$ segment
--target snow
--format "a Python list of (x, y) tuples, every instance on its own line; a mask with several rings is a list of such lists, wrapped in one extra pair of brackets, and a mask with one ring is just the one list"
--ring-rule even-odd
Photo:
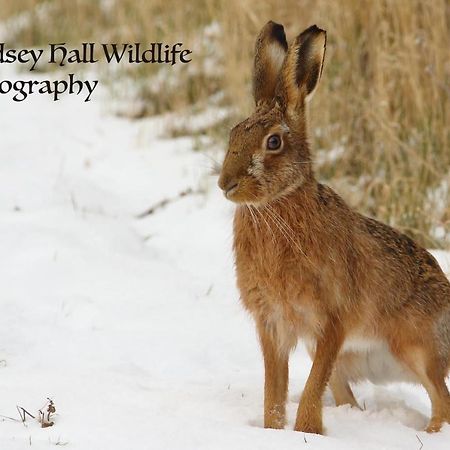
[[(355, 393), (364, 411), (334, 406), (330, 392), (326, 392), (324, 418), (326, 437), (292, 432), (298, 399), (311, 365), (302, 345), (292, 356), (289, 404), (289, 423), (285, 430), (263, 430), (263, 367), (253, 323), (240, 306), (234, 282), (231, 236), (232, 205), (225, 201), (215, 186), (216, 179), (208, 175), (209, 158), (194, 150), (193, 138), (163, 139), (163, 122), (158, 118), (133, 122), (112, 117), (100, 95), (88, 104), (71, 95), (56, 103), (43, 96), (33, 96), (20, 104), (1, 96), (0, 207), (0, 276), (2, 290), (0, 324), (0, 415), (18, 419), (16, 404), (35, 414), (49, 396), (57, 408), (54, 427), (44, 428), (29, 418), (25, 424), (0, 416), (0, 450), (47, 449), (57, 445), (79, 450), (150, 449), (192, 450), (211, 449), (420, 449), (449, 449), (450, 426), (446, 425), (441, 433), (431, 436), (422, 431), (430, 413), (429, 401), (422, 387), (403, 384), (376, 387), (366, 382), (355, 387)], [(140, 220), (137, 216), (163, 199), (174, 198), (182, 191), (207, 187), (205, 193), (184, 196)], [(450, 268), (450, 255), (442, 251), (435, 253), (448, 272)]]

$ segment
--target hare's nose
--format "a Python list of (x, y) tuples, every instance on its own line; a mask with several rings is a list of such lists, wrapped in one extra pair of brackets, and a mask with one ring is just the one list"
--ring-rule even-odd
[(222, 191), (224, 191), (225, 195), (230, 192), (238, 186), (238, 182), (236, 179), (225, 177), (220, 177), (218, 183), (219, 186)]

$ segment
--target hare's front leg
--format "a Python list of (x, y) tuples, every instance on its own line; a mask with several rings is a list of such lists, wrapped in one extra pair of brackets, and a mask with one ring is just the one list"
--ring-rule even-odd
[(290, 349), (280, 348), (276, 329), (268, 329), (266, 325), (260, 322), (257, 327), (264, 359), (265, 373), (264, 398), (264, 428), (282, 429), (285, 425), (285, 415), (288, 385), (288, 362)]
[(327, 325), (322, 335), (318, 338), (312, 367), (300, 400), (295, 427), (295, 431), (300, 431), (312, 433), (322, 434), (323, 430), (322, 421), (322, 397), (331, 374), (335, 362), (343, 341), (343, 334), (338, 324), (330, 322)]

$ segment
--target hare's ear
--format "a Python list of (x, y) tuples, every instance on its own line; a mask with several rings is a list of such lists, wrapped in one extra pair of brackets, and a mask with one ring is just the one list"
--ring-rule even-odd
[(253, 92), (256, 105), (262, 102), (270, 102), (274, 97), (279, 75), (288, 47), (283, 26), (274, 22), (269, 21), (262, 29), (257, 39), (255, 47), (255, 54), (253, 76)]
[(321, 76), (325, 54), (326, 42), (326, 31), (318, 28), (315, 24), (301, 33), (290, 46), (281, 72), (279, 89), (277, 94), (284, 102), (288, 108), (296, 108), (304, 102), (310, 100), (317, 86)]

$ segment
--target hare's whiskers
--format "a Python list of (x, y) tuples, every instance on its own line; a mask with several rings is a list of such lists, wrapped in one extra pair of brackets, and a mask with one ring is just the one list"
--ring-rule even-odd
[[(317, 269), (315, 265), (311, 260), (306, 254), (301, 246), (298, 241), (294, 238), (295, 234), (293, 230), (290, 226), (285, 220), (285, 219), (281, 217), (279, 213), (278, 213), (269, 205), (267, 205), (265, 210), (273, 214), (272, 220), (276, 219), (281, 227), (283, 228), (284, 232), (283, 234), (286, 239), (295, 246), (295, 247), (305, 258), (311, 265), (313, 267)], [(280, 227), (278, 227), (280, 230), (281, 231)]]
[(256, 231), (257, 227), (258, 229), (257, 219), (254, 213), (254, 211), (252, 211), (251, 205), (246, 205), (247, 209), (249, 212), (252, 222)]
[(268, 221), (266, 219), (262, 213), (258, 208), (254, 208), (255, 211), (259, 216), (265, 223), (269, 232), (271, 233), (272, 237), (272, 242), (275, 243), (276, 243), (276, 237), (274, 232)]
[(286, 223), (278, 217), (270, 206), (271, 205), (266, 205), (263, 209), (267, 212), (268, 216), (271, 220), (288, 242), (296, 248), (302, 253), (304, 252), (299, 245), (297, 241), (295, 241), (292, 235), (293, 234), (292, 229), (286, 226)]

